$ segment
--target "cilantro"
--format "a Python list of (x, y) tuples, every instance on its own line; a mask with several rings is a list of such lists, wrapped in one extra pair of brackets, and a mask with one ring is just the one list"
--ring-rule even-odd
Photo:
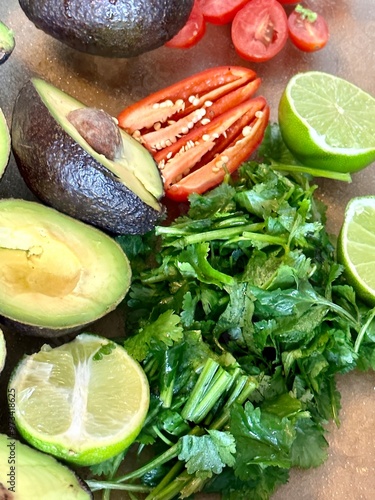
[(269, 127), (256, 159), (242, 166), (236, 175), (204, 195), (191, 195), (189, 211), (167, 226), (160, 226), (145, 236), (118, 237), (132, 264), (133, 280), (125, 308), (128, 336), (123, 345), (142, 365), (150, 383), (151, 401), (148, 415), (138, 438), (140, 456), (146, 450), (151, 460), (123, 475), (115, 477), (111, 463), (96, 467), (97, 473), (108, 472), (107, 480), (88, 482), (93, 489), (122, 489), (134, 498), (135, 492), (148, 492), (146, 499), (187, 498), (200, 491), (221, 493), (222, 498), (267, 500), (280, 484), (286, 483), (291, 467), (309, 468), (319, 466), (327, 458), (326, 423), (332, 419), (339, 426), (340, 397), (335, 376), (356, 369), (375, 369), (375, 312), (359, 301), (336, 260), (334, 241), (325, 230), (326, 213), (324, 205), (315, 196), (317, 187), (311, 184), (314, 171), (301, 166), (285, 147), (278, 128), (274, 125)]

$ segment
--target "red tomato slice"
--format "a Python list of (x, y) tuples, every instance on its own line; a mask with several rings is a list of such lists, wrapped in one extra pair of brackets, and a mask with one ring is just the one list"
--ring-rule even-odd
[(201, 11), (198, 4), (198, 0), (195, 0), (193, 8), (187, 21), (185, 25), (172, 39), (165, 43), (166, 46), (172, 48), (177, 48), (186, 49), (191, 47), (199, 42), (203, 37), (205, 33), (206, 27), (205, 20)]
[(228, 172), (233, 173), (244, 160), (248, 158), (261, 141), (269, 119), (269, 109), (264, 97), (252, 97), (260, 84), (260, 80), (252, 69), (234, 66), (224, 66), (203, 71), (150, 95), (122, 111), (118, 117), (119, 125), (148, 149), (153, 155), (162, 173), (167, 197), (179, 201), (186, 201), (189, 194), (193, 192), (202, 193), (220, 183)]
[(291, 4), (295, 4), (299, 2), (295, 0), (278, 0), (279, 2), (279, 3), (287, 5)]
[(235, 15), (249, 0), (198, 0), (199, 6), (204, 17), (206, 21), (214, 24), (221, 25), (229, 23), (232, 21)]
[(290, 38), (294, 45), (301, 50), (307, 52), (313, 52), (322, 49), (327, 44), (329, 37), (329, 31), (328, 26), (323, 16), (298, 5), (288, 17), (288, 29)]
[(232, 24), (231, 35), (234, 46), (238, 54), (245, 59), (254, 62), (263, 62), (268, 60), (275, 56), (284, 46), (288, 38), (287, 21), (287, 16), (284, 9), (277, 0), (250, 0), (235, 16)]

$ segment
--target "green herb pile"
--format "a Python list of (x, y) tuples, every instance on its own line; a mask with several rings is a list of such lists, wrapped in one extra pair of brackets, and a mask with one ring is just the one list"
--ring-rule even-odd
[(290, 467), (316, 467), (326, 459), (327, 451), (324, 426), (330, 419), (339, 424), (340, 397), (334, 375), (356, 369), (375, 369), (375, 332), (370, 325), (375, 312), (358, 301), (352, 288), (346, 283), (342, 267), (336, 262), (334, 246), (326, 233), (324, 207), (315, 198), (310, 176), (269, 161), (267, 154), (279, 159), (286, 154), (274, 129), (261, 146), (262, 161), (247, 162), (239, 171), (236, 179), (231, 178), (204, 196), (190, 196), (189, 211), (167, 226), (160, 226), (144, 237), (122, 237), (118, 239), (131, 260), (134, 277), (127, 304), (127, 328), (132, 334), (124, 340), (125, 349), (142, 364), (148, 376), (151, 390), (151, 404), (149, 414), (138, 440), (138, 465), (122, 476), (116, 471), (124, 455), (91, 469), (98, 479), (88, 481), (92, 490), (119, 489), (126, 491), (129, 498), (163, 499), (186, 498), (200, 491), (220, 493), (224, 499), (268, 499), (278, 485), (287, 482)]

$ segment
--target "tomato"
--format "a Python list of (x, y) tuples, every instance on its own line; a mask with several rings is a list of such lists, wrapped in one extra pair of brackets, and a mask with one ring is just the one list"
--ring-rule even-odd
[(279, 3), (287, 5), (294, 4), (298, 3), (298, 1), (294, 0), (278, 0), (279, 2)]
[(203, 37), (206, 31), (206, 27), (205, 20), (201, 11), (198, 4), (198, 0), (195, 0), (193, 7), (188, 20), (185, 25), (172, 39), (165, 43), (166, 46), (172, 48), (179, 48), (184, 49), (189, 48), (198, 43)]
[(288, 17), (288, 29), (290, 38), (296, 47), (305, 52), (313, 52), (322, 49), (327, 44), (329, 37), (329, 30), (326, 22), (323, 16), (303, 7), (298, 5)]
[(219, 25), (226, 24), (232, 21), (235, 15), (249, 0), (198, 0), (199, 5), (202, 13), (206, 21), (215, 24)]
[(238, 54), (245, 59), (254, 62), (263, 62), (269, 60), (279, 52), (284, 46), (288, 38), (287, 21), (287, 16), (284, 9), (277, 0), (251, 0), (236, 14), (232, 23), (231, 34), (234, 46)]
[(186, 201), (190, 193), (202, 193), (220, 183), (227, 173), (233, 173), (250, 155), (261, 141), (269, 119), (269, 106), (263, 97), (253, 97), (260, 84), (260, 80), (252, 69), (235, 66), (224, 66), (203, 71), (178, 82), (147, 97), (125, 109), (118, 116), (119, 126), (133, 136), (151, 152), (163, 176), (166, 196), (177, 201)]

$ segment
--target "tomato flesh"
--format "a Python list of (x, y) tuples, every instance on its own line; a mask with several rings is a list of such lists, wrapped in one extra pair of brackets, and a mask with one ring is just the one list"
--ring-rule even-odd
[(191, 47), (197, 44), (203, 37), (206, 31), (206, 27), (205, 20), (201, 11), (197, 0), (195, 0), (192, 10), (188, 19), (184, 26), (172, 39), (165, 43), (165, 46), (172, 48), (177, 48), (186, 49)]
[(186, 201), (190, 193), (202, 193), (220, 183), (227, 173), (232, 173), (245, 161), (259, 144), (262, 138), (269, 119), (269, 110), (266, 100), (262, 97), (253, 97), (260, 84), (260, 80), (253, 70), (236, 66), (225, 66), (207, 70), (187, 78), (147, 97), (125, 109), (118, 116), (119, 126), (133, 136), (151, 152), (163, 176), (166, 196), (177, 201)]
[(316, 14), (314, 20), (310, 20), (308, 15), (304, 15), (302, 8), (302, 13), (297, 10), (297, 8), (288, 16), (288, 29), (290, 38), (294, 45), (301, 50), (307, 52), (313, 52), (322, 49), (327, 44), (329, 37), (329, 31), (328, 26), (323, 16), (314, 13), (305, 9), (312, 14)]
[(251, 0), (235, 15), (231, 29), (232, 40), (235, 48), (238, 54), (245, 59), (254, 62), (263, 62), (268, 60), (275, 56), (284, 46), (288, 38), (287, 21), (287, 16), (284, 9), (277, 0)]
[(214, 24), (221, 25), (229, 23), (232, 21), (235, 15), (249, 0), (198, 0), (199, 6), (204, 17), (206, 21)]

